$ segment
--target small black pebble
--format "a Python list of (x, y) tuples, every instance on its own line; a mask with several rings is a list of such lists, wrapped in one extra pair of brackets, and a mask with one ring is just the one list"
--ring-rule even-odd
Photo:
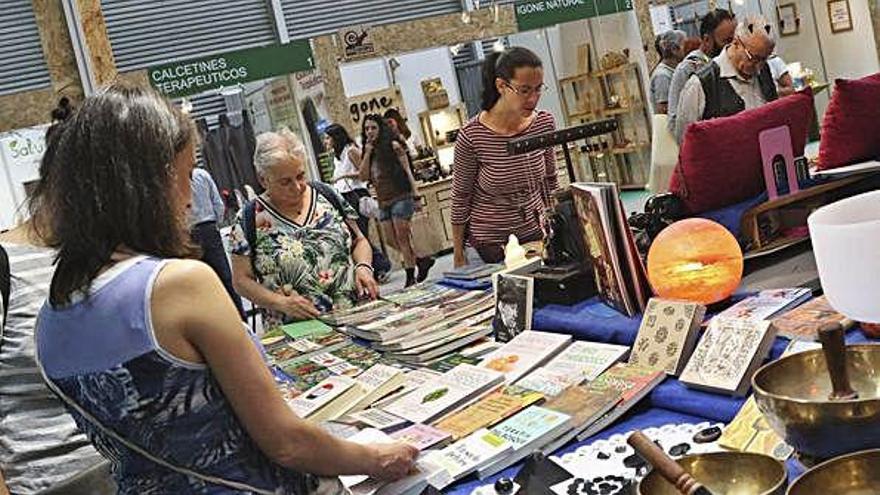
[(636, 453), (629, 456), (624, 459), (624, 466), (631, 469), (638, 469), (642, 467), (647, 465), (646, 460)]
[(610, 454), (604, 452), (600, 452), (597, 454), (597, 458), (601, 460), (606, 460), (610, 458), (611, 457)]
[(672, 447), (669, 451), (669, 455), (675, 457), (679, 457), (684, 455), (688, 453), (691, 449), (690, 444), (686, 443), (682, 443)]
[(502, 495), (508, 495), (512, 493), (514, 488), (514, 482), (509, 478), (501, 478), (495, 482), (494, 487), (497, 494)]
[(693, 441), (697, 443), (710, 443), (715, 441), (721, 436), (722, 432), (721, 428), (714, 426), (702, 430), (696, 433), (693, 438)]
[(615, 448), (615, 453), (621, 454), (619, 453), (624, 453), (627, 451), (627, 447), (624, 445), (620, 445)]

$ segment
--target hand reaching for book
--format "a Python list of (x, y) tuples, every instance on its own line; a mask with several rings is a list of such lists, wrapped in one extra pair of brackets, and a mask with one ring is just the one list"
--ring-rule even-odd
[(294, 292), (287, 295), (280, 295), (277, 307), (276, 309), (282, 312), (289, 317), (299, 320), (306, 320), (318, 317), (320, 313), (313, 303), (307, 298)]
[(408, 475), (413, 469), (417, 458), (419, 454), (419, 450), (411, 445), (403, 443), (395, 443), (391, 444), (375, 444), (371, 446), (373, 450), (374, 466), (368, 474), (375, 479), (386, 481), (395, 481)]

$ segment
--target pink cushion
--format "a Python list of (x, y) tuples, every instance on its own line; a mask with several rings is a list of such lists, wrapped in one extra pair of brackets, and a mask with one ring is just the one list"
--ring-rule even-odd
[(874, 159), (880, 158), (880, 73), (857, 80), (837, 79), (831, 100), (826, 110), (822, 125), (819, 157), (817, 167), (821, 169), (830, 169)]
[(760, 194), (765, 188), (758, 134), (764, 130), (788, 124), (791, 133), (794, 156), (802, 156), (813, 114), (813, 96), (811, 91), (807, 90), (732, 116), (697, 122), (688, 126), (679, 155), (679, 161), (670, 183), (670, 190), (675, 193), (683, 200), (686, 210), (692, 214), (718, 209), (744, 201)]

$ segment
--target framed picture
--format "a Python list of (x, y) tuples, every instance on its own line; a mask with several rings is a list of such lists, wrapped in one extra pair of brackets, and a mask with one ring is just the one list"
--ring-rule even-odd
[(849, 0), (830, 0), (827, 5), (830, 24), (832, 33), (838, 33), (853, 30), (853, 26), (849, 3)]
[(779, 26), (779, 32), (781, 36), (797, 35), (799, 31), (799, 24), (800, 20), (797, 11), (797, 5), (794, 3), (783, 4), (777, 5), (777, 10)]

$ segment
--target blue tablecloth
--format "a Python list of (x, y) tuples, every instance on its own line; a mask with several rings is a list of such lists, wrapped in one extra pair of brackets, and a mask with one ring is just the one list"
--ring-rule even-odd
[[(557, 454), (567, 453), (596, 440), (637, 429), (660, 426), (673, 423), (730, 422), (746, 399), (689, 389), (675, 378), (667, 378), (639, 406), (609, 428), (593, 437), (582, 442), (575, 442), (559, 450)], [(572, 306), (549, 305), (538, 309), (534, 313), (533, 329), (571, 334), (575, 339), (631, 345), (636, 339), (640, 317), (630, 318), (624, 316), (594, 298)], [(492, 477), (480, 481), (469, 478), (450, 487), (446, 493), (467, 495), (477, 487), (492, 483), (501, 477), (514, 477), (522, 465), (516, 465)], [(776, 338), (767, 360), (777, 359), (790, 342), (786, 339)], [(790, 481), (804, 472), (804, 467), (792, 458), (787, 464)], [(859, 330), (851, 330), (847, 335), (847, 344), (870, 342)]]

